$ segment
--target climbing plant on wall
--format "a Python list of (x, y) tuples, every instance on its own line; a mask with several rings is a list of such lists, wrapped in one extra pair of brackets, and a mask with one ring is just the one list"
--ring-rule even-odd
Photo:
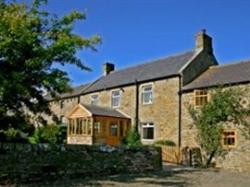
[(211, 162), (213, 157), (220, 154), (223, 150), (221, 138), (223, 129), (228, 123), (232, 123), (236, 125), (242, 132), (246, 138), (250, 138), (250, 123), (249, 125), (250, 108), (249, 104), (242, 104), (241, 100), (247, 98), (248, 90), (245, 90), (237, 88), (219, 88), (217, 89), (211, 90), (211, 98), (209, 102), (200, 108), (189, 107), (189, 112), (193, 120), (194, 124), (198, 130), (198, 137), (201, 146), (205, 151), (207, 155), (207, 160), (206, 165), (209, 166)]

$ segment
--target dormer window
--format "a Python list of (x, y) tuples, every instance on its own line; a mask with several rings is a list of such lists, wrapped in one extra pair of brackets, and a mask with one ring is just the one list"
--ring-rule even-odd
[(111, 106), (114, 108), (120, 107), (121, 93), (121, 91), (119, 90), (115, 90), (117, 91), (112, 91), (111, 100)]
[(99, 95), (95, 94), (96, 95), (92, 95), (91, 98), (91, 105), (98, 105), (99, 99)]
[(152, 104), (153, 102), (153, 90), (152, 85), (145, 85), (147, 86), (143, 86), (142, 89), (142, 104)]

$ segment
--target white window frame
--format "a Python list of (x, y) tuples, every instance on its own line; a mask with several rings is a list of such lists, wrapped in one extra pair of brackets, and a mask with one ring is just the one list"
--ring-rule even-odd
[[(146, 105), (153, 104), (153, 85), (152, 84), (148, 84), (146, 85), (142, 85), (141, 90), (142, 88), (141, 96), (141, 100), (143, 105)], [(149, 101), (147, 102), (145, 102), (144, 95), (146, 94), (150, 93), (151, 93), (151, 97)], [(150, 86), (151, 90), (152, 91), (145, 91), (146, 88), (149, 88)]]
[[(154, 122), (142, 122), (141, 125), (141, 139), (144, 141), (154, 141), (155, 139), (155, 126)], [(144, 138), (144, 128), (153, 128), (153, 138), (152, 139)]]
[[(119, 108), (121, 103), (121, 90), (113, 90), (111, 93), (111, 107), (114, 108)], [(112, 101), (116, 99), (118, 99), (117, 103), (118, 101), (118, 104), (116, 105), (114, 105), (114, 101)], [(119, 95), (114, 95), (115, 92), (119, 92)]]
[[(90, 96), (91, 98), (91, 103), (89, 104), (94, 105), (98, 105), (99, 101), (99, 95), (98, 94), (94, 94)], [(95, 97), (97, 98), (94, 98)]]

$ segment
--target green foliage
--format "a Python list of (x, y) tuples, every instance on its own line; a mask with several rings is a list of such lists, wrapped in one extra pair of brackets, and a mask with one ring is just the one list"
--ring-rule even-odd
[(56, 144), (57, 143), (63, 143), (63, 139), (66, 138), (61, 136), (65, 133), (63, 133), (64, 130), (58, 126), (54, 124), (53, 124), (37, 128), (34, 132), (34, 134), (30, 137), (29, 138), (29, 143), (33, 144), (44, 143)]
[(37, 128), (34, 132), (34, 134), (28, 138), (28, 142), (32, 144), (36, 144), (40, 143), (40, 130), (38, 129)]
[(100, 42), (100, 37), (96, 35), (88, 38), (73, 33), (73, 27), (76, 21), (83, 20), (87, 17), (84, 13), (74, 11), (69, 14), (62, 17), (55, 16), (41, 9), (40, 6), (46, 4), (47, 0), (34, 0), (32, 5), (29, 6), (24, 3), (19, 3), (14, 0), (6, 1), (2, 0), (0, 3), (0, 90), (0, 119), (1, 129), (7, 127), (12, 126), (16, 128), (18, 124), (29, 121), (30, 116), (24, 112), (24, 108), (28, 109), (38, 116), (43, 112), (50, 114), (48, 103), (43, 96), (44, 92), (49, 93), (52, 97), (56, 97), (58, 93), (62, 93), (70, 90), (69, 82), (70, 80), (67, 73), (58, 67), (66, 65), (74, 65), (83, 70), (90, 70), (76, 55), (79, 50), (86, 49), (96, 50), (95, 46)]
[(189, 111), (194, 121), (194, 123), (198, 130), (199, 134), (199, 138), (201, 146), (206, 152), (210, 156), (209, 160), (212, 159), (210, 155), (214, 156), (216, 152), (217, 154), (222, 152), (221, 137), (223, 129), (227, 123), (225, 122), (232, 122), (242, 128), (249, 132), (249, 125), (247, 120), (246, 120), (250, 113), (249, 107), (245, 107), (241, 105), (240, 100), (245, 97), (247, 92), (237, 89), (224, 89), (220, 88), (222, 89), (217, 89), (212, 93), (210, 102), (209, 102), (200, 109), (195, 109), (190, 106)]
[(171, 140), (161, 140), (154, 142), (154, 145), (165, 145), (175, 147), (176, 145), (176, 143)]
[(126, 137), (123, 140), (123, 144), (129, 146), (140, 146), (142, 145), (140, 135), (134, 128), (131, 128), (128, 133)]
[(13, 127), (2, 129), (0, 131), (0, 141), (3, 142), (27, 142), (27, 137), (34, 132), (34, 127), (26, 124), (21, 124), (17, 126), (21, 127), (19, 128), (13, 128)]

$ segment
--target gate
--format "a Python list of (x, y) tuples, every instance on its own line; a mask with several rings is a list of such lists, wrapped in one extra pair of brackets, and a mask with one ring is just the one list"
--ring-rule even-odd
[(181, 155), (180, 148), (171, 146), (162, 145), (161, 147), (162, 149), (162, 159), (163, 161), (172, 163), (179, 164), (181, 163)]

